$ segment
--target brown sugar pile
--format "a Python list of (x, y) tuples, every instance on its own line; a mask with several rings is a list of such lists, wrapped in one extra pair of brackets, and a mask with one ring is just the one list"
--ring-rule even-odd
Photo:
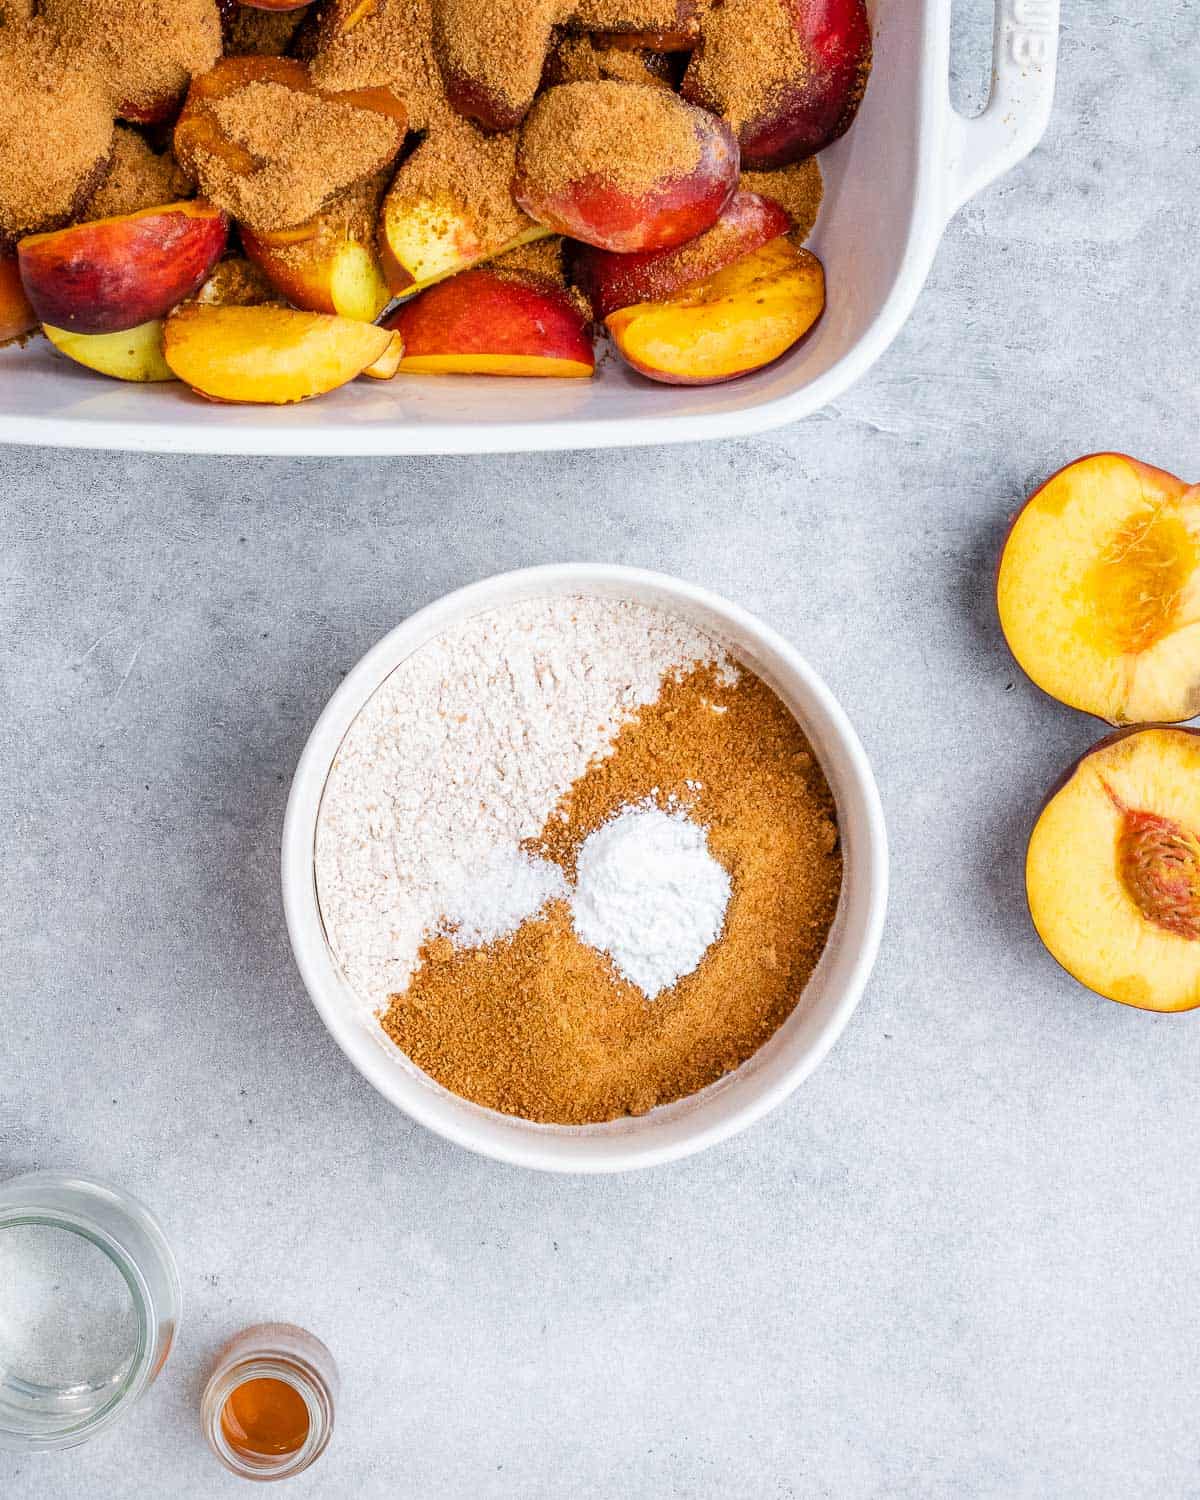
[(789, 236), (796, 245), (802, 244), (811, 232), (818, 216), (823, 194), (823, 181), (820, 166), (815, 156), (777, 170), (741, 172), (739, 189), (772, 198), (788, 211), (793, 221), (793, 228)]
[(66, 49), (89, 69), (107, 88), (120, 113), (155, 111), (181, 97), (193, 75), (210, 69), (223, 52), (218, 0), (39, 0), (39, 16), (60, 32)]
[(646, 193), (665, 178), (684, 177), (699, 164), (701, 148), (692, 111), (670, 92), (653, 86), (601, 81), (559, 85), (540, 95), (526, 119), (520, 141), (521, 171), (544, 192), (563, 191), (585, 176), (595, 175), (636, 195)]
[(433, 54), (430, 0), (348, 0), (334, 0), (321, 11), (312, 47), (311, 74), (315, 85), (332, 93), (372, 87), (389, 87), (406, 103), (411, 129), (422, 131), (449, 115), (440, 73)]
[(548, 820), (533, 851), (558, 863), (571, 878), (581, 842), (623, 807), (653, 799), (663, 806), (681, 805), (707, 830), (709, 851), (726, 869), (733, 885), (722, 934), (695, 970), (652, 1000), (620, 977), (607, 956), (576, 938), (568, 903), (556, 900), (509, 937), (476, 949), (456, 948), (446, 936), (430, 940), (406, 992), (394, 996), (382, 1021), (389, 1036), (415, 1063), (450, 1090), (490, 1108), (536, 1121), (579, 1124), (638, 1114), (707, 1086), (753, 1054), (790, 1014), (821, 955), (836, 911), (842, 872), (833, 798), (804, 736), (780, 700), (758, 679), (745, 670), (731, 686), (713, 666), (665, 683), (658, 699), (619, 732), (611, 756), (592, 765)]
[(212, 144), (177, 131), (176, 141), (181, 160), (194, 173), (205, 196), (251, 227), (268, 230), (292, 227), (308, 220), (337, 192), (380, 169), (400, 150), (404, 128), (390, 116), (267, 80), (247, 82), (227, 95), (205, 101), (205, 108), (217, 125), (221, 140)]
[(76, 66), (51, 30), (37, 22), (0, 28), (0, 249), (23, 234), (59, 227), (79, 212), (107, 172), (112, 147), (113, 129), (111, 103), (90, 74)]
[(630, 48), (597, 45), (591, 37), (584, 35), (565, 35), (559, 40), (547, 59), (544, 79), (549, 85), (575, 82), (613, 81), (671, 87), (671, 63), (669, 55)]
[(87, 205), (86, 214), (89, 219), (119, 216), (192, 197), (191, 184), (170, 153), (156, 154), (138, 132), (125, 126), (118, 126), (114, 134), (112, 161), (108, 174)]
[(811, 72), (811, 59), (793, 23), (785, 0), (726, 0), (709, 11), (704, 22), (704, 40), (688, 69), (687, 95), (727, 118), (735, 131), (765, 114), (782, 84), (802, 82)]

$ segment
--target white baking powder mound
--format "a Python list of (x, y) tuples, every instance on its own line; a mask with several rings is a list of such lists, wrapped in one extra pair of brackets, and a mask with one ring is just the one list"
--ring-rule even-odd
[(705, 830), (680, 811), (667, 813), (651, 803), (626, 808), (586, 838), (577, 857), (577, 885), (572, 902), (573, 925), (579, 939), (608, 954), (619, 972), (652, 999), (696, 968), (721, 933), (731, 890), (730, 875), (708, 850)]
[(735, 681), (738, 669), (715, 640), (674, 614), (623, 600), (562, 596), (525, 601), (469, 618), (428, 643), (398, 665), (353, 721), (336, 756), (322, 799), (317, 828), (315, 868), (319, 905), (331, 946), (355, 995), (374, 1013), (407, 988), (425, 940), (443, 931), (462, 947), (506, 936), (562, 889), (560, 877), (520, 852), (523, 842), (537, 837), (558, 803), (594, 760), (610, 754), (616, 733), (645, 705), (656, 702), (664, 679), (710, 662)]

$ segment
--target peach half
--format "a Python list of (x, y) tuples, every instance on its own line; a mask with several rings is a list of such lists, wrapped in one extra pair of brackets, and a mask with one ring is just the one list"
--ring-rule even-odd
[(548, 281), (532, 275), (498, 272), (484, 268), (467, 272), (439, 284), (399, 308), (386, 322), (403, 336), (405, 351), (399, 368), (404, 373), (506, 375), (510, 376), (587, 378), (594, 373), (594, 352), (584, 319), (568, 295)]
[(1046, 948), (1070, 974), (1096, 993), (1120, 1003), (1156, 1011), (1182, 1011), (1200, 1006), (1200, 732), (1163, 726), (1113, 734), (1085, 755), (1045, 806), (1030, 837), (1026, 865), (1026, 889), (1033, 923)]
[(160, 318), (199, 288), (226, 247), (229, 220), (221, 211), (201, 200), (190, 200), (121, 216), (96, 220), (22, 239), (18, 246), (20, 274), (28, 298), (41, 322), (84, 335), (121, 332)]
[(215, 306), (192, 303), (176, 311), (166, 322), (163, 345), (166, 362), (177, 376), (199, 394), (220, 402), (287, 404), (320, 395), (348, 382), (382, 359), (393, 343), (391, 332), (374, 325), (339, 317), (272, 306)]
[(1016, 660), (1036, 685), (1063, 703), (1117, 724), (1181, 721), (1200, 713), (1200, 488), (1129, 457), (1108, 453), (1084, 458), (1064, 468), (1033, 494), (1014, 522), (1000, 560), (996, 593), (1001, 627)]
[(761, 368), (784, 354), (815, 324), (825, 305), (824, 269), (816, 256), (781, 237), (736, 260), (708, 278), (680, 290), (665, 300), (635, 304), (612, 313), (604, 320), (620, 354), (634, 369), (654, 380), (670, 384), (708, 384), (726, 381)]

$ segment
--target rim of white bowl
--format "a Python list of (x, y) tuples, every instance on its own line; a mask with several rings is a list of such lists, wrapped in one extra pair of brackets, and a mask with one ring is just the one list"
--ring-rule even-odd
[[(281, 864), (283, 904), (291, 945), (305, 988), (331, 1035), (354, 1066), (382, 1095), (411, 1118), (456, 1145), (508, 1164), (558, 1172), (607, 1173), (658, 1165), (698, 1152), (747, 1128), (785, 1100), (823, 1061), (850, 1019), (873, 967), (883, 930), (888, 890), (887, 836), (882, 805), (868, 757), (849, 719), (827, 685), (788, 640), (742, 607), (708, 590), (667, 574), (619, 565), (562, 562), (495, 575), (449, 593), (409, 616), (366, 653), (335, 690), (309, 736), (294, 774), (283, 825)], [(389, 674), (421, 645), (469, 616), (525, 599), (574, 593), (630, 598), (682, 613), (727, 642), (738, 657), (780, 692), (779, 673), (791, 679), (782, 696), (810, 740), (834, 793), (845, 860), (839, 909), (824, 954), (804, 993), (821, 983), (820, 1016), (802, 1000), (773, 1036), (746, 1063), (699, 1093), (635, 1117), (581, 1127), (538, 1124), (478, 1106), (448, 1091), (418, 1069), (387, 1037), (342, 976), (325, 935), (316, 891), (314, 852), (317, 821), (329, 770), (350, 724)]]

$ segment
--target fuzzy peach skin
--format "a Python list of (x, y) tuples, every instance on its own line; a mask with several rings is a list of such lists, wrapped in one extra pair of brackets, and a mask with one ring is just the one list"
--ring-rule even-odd
[(392, 333), (374, 325), (339, 317), (272, 306), (213, 306), (191, 303), (177, 310), (166, 322), (163, 346), (165, 360), (176, 376), (201, 395), (222, 402), (284, 404), (308, 399), (344, 385), (381, 359), (392, 345)]
[(1100, 995), (1123, 1004), (1154, 1011), (1184, 1011), (1200, 1007), (1200, 732), (1165, 726), (1154, 726), (1112, 734), (1085, 754), (1047, 800), (1033, 830), (1026, 857), (1026, 890), (1033, 925), (1052, 956), (1078, 981)]
[(163, 355), (163, 322), (156, 319), (124, 331), (106, 334), (83, 334), (43, 324), (45, 335), (52, 345), (71, 360), (89, 369), (113, 378), (140, 383), (170, 381), (176, 378)]
[(17, 245), (20, 273), (27, 297), (41, 322), (77, 333), (96, 334), (120, 332), (161, 317), (197, 290), (225, 249), (230, 224), (225, 214), (202, 200), (190, 200), (123, 216), (90, 221), (65, 229), (26, 237)]
[[(585, 173), (559, 188), (537, 178), (537, 151), (530, 148), (543, 128), (543, 102), (556, 92), (551, 89), (536, 102), (519, 136), (513, 197), (529, 216), (552, 230), (607, 251), (627, 253), (669, 248), (696, 237), (714, 223), (736, 188), (740, 165), (738, 146), (727, 123), (714, 115), (669, 97), (685, 113), (699, 145), (699, 161), (683, 176), (662, 175), (645, 192), (636, 194), (597, 173)], [(559, 87), (585, 91), (592, 85), (581, 83)]]
[(1122, 454), (1102, 453), (1080, 459), (1054, 475), (1033, 494), (1016, 517), (1004, 546), (997, 575), (997, 604), (1001, 628), (1018, 664), (1039, 687), (1059, 701), (1117, 724), (1182, 721), (1200, 713), (1200, 487)]
[[(734, 121), (746, 168), (772, 169), (817, 153), (849, 129), (861, 101), (871, 64), (872, 38), (865, 0), (778, 0), (791, 41), (775, 48), (778, 72), (766, 90), (759, 114)], [(723, 92), (722, 79), (735, 70), (748, 28), (756, 25), (756, 0), (726, 0), (706, 18), (703, 45), (693, 56), (682, 85), (683, 97), (727, 116), (735, 102)]]
[(406, 350), (400, 365), (401, 373), (476, 374), (586, 378), (594, 373), (594, 350), (583, 317), (568, 296), (552, 283), (533, 276), (497, 272), (485, 268), (466, 272), (440, 283), (398, 309), (385, 325), (402, 333)]
[(714, 225), (682, 246), (623, 255), (580, 244), (572, 253), (572, 280), (587, 296), (597, 318), (604, 319), (617, 310), (640, 303), (666, 300), (685, 288), (710, 277), (735, 260), (788, 233), (792, 226), (790, 216), (778, 203), (755, 193), (738, 191), (730, 198)]
[(781, 356), (815, 324), (825, 306), (824, 270), (816, 256), (781, 237), (735, 261), (706, 280), (687, 287), (663, 301), (636, 304), (611, 313), (604, 322), (621, 356), (636, 370), (654, 380), (670, 384), (692, 385), (720, 383), (757, 370)]
[(39, 320), (26, 295), (21, 279), (16, 255), (0, 255), (0, 345), (21, 337), (36, 329)]

